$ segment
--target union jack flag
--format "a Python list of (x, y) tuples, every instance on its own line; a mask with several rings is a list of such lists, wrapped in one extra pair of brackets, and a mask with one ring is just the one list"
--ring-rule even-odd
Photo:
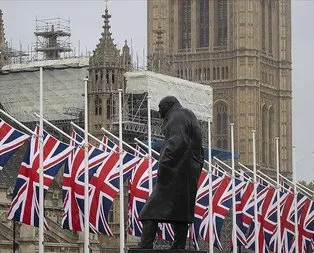
[(250, 249), (255, 250), (256, 245), (255, 238), (255, 230), (259, 231), (258, 232), (258, 240), (259, 244), (258, 245), (259, 252), (270, 252), (269, 247), (268, 241), (266, 237), (273, 236), (274, 232), (276, 229), (276, 220), (271, 219), (271, 214), (273, 214), (276, 209), (277, 199), (276, 189), (270, 187), (266, 187), (259, 184), (257, 190), (257, 207), (258, 213), (257, 228), (255, 227), (254, 212), (254, 201), (253, 199), (247, 208), (251, 210), (246, 210), (247, 215), (253, 219), (251, 225), (249, 236), (247, 238), (247, 245), (246, 247)]
[(254, 183), (247, 181), (245, 186), (241, 192), (241, 193), (237, 195), (236, 204), (236, 224), (237, 246), (240, 246), (239, 247), (247, 245), (247, 241), (246, 236), (250, 225), (252, 221), (252, 218), (246, 215), (245, 216), (244, 210), (248, 204), (254, 197)]
[[(99, 169), (92, 177), (89, 182), (90, 192), (90, 223), (93, 228), (96, 232), (108, 235), (113, 235), (108, 225), (108, 215), (114, 199), (117, 195), (120, 189), (119, 188), (120, 164), (120, 160), (119, 147), (107, 138), (106, 143), (112, 148), (109, 154), (102, 164)], [(131, 175), (133, 169), (136, 165), (139, 162), (140, 158), (129, 153), (124, 150), (122, 154), (123, 182), (125, 182)]]
[(0, 171), (3, 167), (13, 155), (17, 150), (18, 148), (24, 144), (24, 143), (30, 136), (23, 133), (14, 128), (4, 121), (4, 120), (0, 119)]
[[(29, 146), (19, 170), (19, 172), (15, 186), (11, 206), (9, 211), (8, 218), (17, 221), (30, 225), (39, 227), (39, 152), (40, 154), (38, 136), (32, 136)], [(62, 165), (73, 149), (73, 148), (59, 141), (44, 131), (43, 149), (44, 157), (44, 166), (43, 170), (44, 174), (44, 195), (45, 195), (52, 182), (52, 181)], [(36, 127), (35, 132), (39, 136), (39, 127)]]
[[(64, 212), (62, 220), (62, 226), (67, 229), (77, 231), (83, 231), (84, 227), (84, 185), (85, 167), (84, 160), (85, 156), (84, 143), (83, 138), (73, 131), (72, 138), (83, 145), (76, 145), (72, 139), (70, 144), (74, 149), (71, 153), (65, 165), (62, 190), (63, 190)], [(102, 164), (106, 157), (106, 153), (99, 149), (89, 144), (88, 145), (88, 174), (89, 180)], [(90, 226), (90, 231), (95, 232), (92, 225)]]
[[(148, 170), (149, 166), (149, 162), (147, 158), (142, 158), (133, 171), (130, 179), (129, 188), (129, 195), (128, 212), (129, 216), (128, 229), (129, 234), (136, 236), (141, 236), (142, 230), (142, 223), (138, 220), (139, 215), (149, 195), (149, 172)], [(152, 161), (152, 172), (153, 184), (155, 184), (157, 178), (158, 164), (154, 158)], [(167, 238), (166, 234), (162, 235), (162, 240)], [(164, 233), (167, 233), (165, 230)]]
[[(220, 235), (224, 219), (227, 216), (232, 205), (232, 179), (228, 176), (224, 176), (216, 189), (213, 188), (213, 201), (212, 205), (213, 211), (213, 224), (214, 228), (213, 229), (215, 239), (214, 242), (214, 246), (219, 249), (223, 250), (220, 240)], [(209, 220), (208, 205), (207, 210), (203, 216), (202, 221), (200, 227), (200, 235), (205, 241), (209, 241), (209, 228), (208, 226)], [(242, 180), (236, 179), (235, 178), (235, 190), (236, 198), (245, 184)], [(215, 177), (213, 174), (213, 181), (218, 180), (214, 178)]]

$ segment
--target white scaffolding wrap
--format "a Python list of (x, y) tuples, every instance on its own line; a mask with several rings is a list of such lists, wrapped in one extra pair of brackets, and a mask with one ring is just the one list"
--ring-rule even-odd
[(135, 72), (128, 72), (124, 74), (127, 81), (126, 90), (127, 93), (139, 94), (147, 92), (151, 97), (151, 109), (158, 111), (158, 104), (163, 97), (170, 95), (177, 97), (181, 104), (194, 112), (198, 119), (205, 121), (207, 120), (209, 116), (212, 117), (213, 91), (209, 85), (205, 85), (169, 76), (148, 71), (139, 71)]

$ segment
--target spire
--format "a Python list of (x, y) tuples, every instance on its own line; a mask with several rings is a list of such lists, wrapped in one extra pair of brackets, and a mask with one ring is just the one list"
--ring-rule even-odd
[(111, 25), (110, 27), (109, 23), (110, 21), (108, 20), (112, 17), (111, 16), (108, 12), (107, 4), (107, 0), (105, 2), (105, 14), (101, 16), (103, 17), (101, 18), (104, 18), (104, 23), (103, 28), (104, 30), (102, 34), (102, 39), (107, 40), (112, 40), (111, 35), (113, 34), (111, 33), (110, 32)]
[(3, 19), (3, 14), (1, 8), (0, 11), (0, 48), (3, 47), (4, 47), (5, 43), (5, 39)]

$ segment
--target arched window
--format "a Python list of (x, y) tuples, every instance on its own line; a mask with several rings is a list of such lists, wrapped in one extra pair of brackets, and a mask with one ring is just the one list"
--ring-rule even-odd
[(96, 97), (95, 102), (95, 115), (102, 115), (102, 100), (98, 97)]
[(210, 69), (211, 68), (207, 68), (207, 79), (210, 80), (211, 80)]
[(220, 69), (221, 68), (217, 67), (217, 80), (220, 80)]
[(202, 70), (203, 69), (199, 68), (199, 72), (198, 75), (199, 73), (198, 80), (202, 80)]
[(225, 71), (225, 75), (226, 79), (229, 79), (229, 75), (228, 66), (226, 66)]
[(110, 70), (106, 69), (106, 83), (109, 84), (109, 71)]
[(203, 76), (204, 74), (203, 79), (206, 80), (207, 80), (207, 77), (206, 68), (203, 68)]
[(268, 161), (267, 157), (268, 143), (268, 118), (266, 105), (264, 104), (261, 111), (262, 111), (262, 161), (264, 165), (266, 165)]
[(227, 149), (228, 147), (228, 108), (226, 103), (222, 102), (219, 102), (214, 105), (214, 119), (216, 123), (216, 136), (216, 144), (218, 148)]
[(198, 77), (198, 69), (195, 69), (195, 80), (199, 80), (197, 79)]
[(180, 49), (190, 49), (191, 47), (191, 1), (189, 0), (180, 0), (179, 3), (179, 18), (180, 30), (179, 34), (180, 38), (180, 41), (179, 45)]
[(199, 3), (199, 47), (208, 47), (209, 45), (209, 0), (200, 0)]
[(216, 33), (215, 37), (215, 45), (218, 46), (223, 46), (227, 45), (227, 41), (228, 35), (227, 36), (228, 30), (228, 0), (216, 0), (215, 9), (215, 29)]
[(225, 78), (225, 71), (223, 66), (221, 70), (222, 80), (226, 79)]
[(116, 83), (115, 82), (115, 72), (116, 71), (112, 70), (112, 84)]
[(112, 102), (113, 102), (110, 96), (107, 100), (107, 119), (110, 119), (113, 112), (112, 110), (113, 110)]
[(275, 127), (274, 120), (274, 110), (272, 106), (269, 109), (269, 119), (268, 124), (269, 130), (268, 128), (269, 136), (269, 165), (273, 167), (274, 167), (275, 163), (275, 142), (274, 140), (275, 136), (274, 125)]
[(216, 80), (216, 68), (214, 66), (213, 71), (213, 80)]
[(265, 22), (266, 23), (265, 3), (265, 0), (262, 0), (261, 3), (261, 7), (262, 13), (261, 17), (262, 21), (261, 19), (262, 29), (262, 50), (265, 51), (266, 49), (266, 27), (264, 26), (266, 26)]
[(269, 47), (269, 52), (272, 53), (272, 47), (273, 31), (272, 27), (273, 23), (272, 12), (272, 1), (269, 1), (268, 4), (268, 31)]

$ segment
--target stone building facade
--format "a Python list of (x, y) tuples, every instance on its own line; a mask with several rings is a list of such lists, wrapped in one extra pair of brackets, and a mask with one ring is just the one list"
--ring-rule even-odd
[(149, 0), (147, 9), (148, 34), (147, 38), (149, 69), (166, 73), (182, 78), (210, 85), (214, 88), (213, 137), (212, 142), (214, 146), (230, 150), (230, 123), (234, 123), (235, 133), (235, 151), (240, 153), (240, 162), (247, 165), (252, 165), (252, 130), (256, 130), (257, 140), (257, 165), (272, 174), (276, 166), (275, 137), (279, 137), (280, 169), (285, 174), (291, 175), (292, 145), (292, 96), (291, 73), (291, 0), (281, 0), (166, 0)]
[(6, 48), (7, 47), (5, 37), (4, 26), (3, 17), (3, 13), (1, 9), (0, 10), (0, 68), (4, 65), (5, 65), (7, 61)]

